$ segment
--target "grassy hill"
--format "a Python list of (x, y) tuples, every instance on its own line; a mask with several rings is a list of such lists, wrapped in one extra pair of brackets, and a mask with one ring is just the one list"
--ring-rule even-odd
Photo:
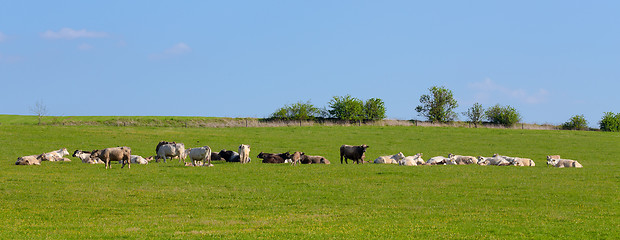
[[(620, 161), (620, 133), (595, 132), (383, 126), (330, 126), (256, 128), (198, 128), (131, 126), (64, 126), (9, 124), (0, 117), (0, 194), (0, 238), (43, 238), (66, 239), (101, 238), (162, 238), (183, 239), (226, 238), (245, 239), (268, 238), (441, 238), (497, 239), (518, 238), (614, 239), (619, 237)], [(132, 165), (131, 169), (121, 169), (117, 163), (108, 171), (101, 165), (82, 164), (76, 157), (72, 162), (45, 162), (40, 166), (13, 166), (17, 156), (36, 154), (61, 148), (90, 150), (118, 146), (130, 146), (134, 154), (150, 156), (159, 140), (183, 142), (189, 147), (208, 145), (216, 150), (235, 149), (240, 143), (251, 144), (253, 161), (246, 165), (216, 162), (212, 168), (187, 168), (176, 162)], [(537, 167), (456, 166), (425, 166), (411, 167), (369, 164), (357, 165), (338, 163), (338, 147), (343, 144), (369, 144), (367, 160), (401, 151), (407, 155), (423, 152), (425, 158), (452, 153), (489, 156), (494, 153), (532, 158)], [(323, 155), (332, 161), (332, 165), (314, 165), (262, 164), (254, 157), (260, 152), (302, 151), (312, 155)], [(550, 153), (581, 161), (584, 169), (562, 169), (547, 167), (543, 158)]]

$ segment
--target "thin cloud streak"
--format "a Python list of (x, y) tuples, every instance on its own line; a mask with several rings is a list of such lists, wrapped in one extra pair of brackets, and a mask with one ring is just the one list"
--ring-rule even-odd
[(540, 89), (534, 93), (529, 93), (523, 89), (511, 89), (507, 87), (497, 84), (493, 81), (488, 78), (484, 80), (485, 81), (470, 83), (469, 87), (477, 91), (475, 94), (475, 100), (479, 102), (484, 102), (489, 103), (492, 98), (494, 99), (511, 98), (529, 104), (536, 104), (546, 102), (549, 92), (544, 89)]
[(66, 39), (68, 40), (80, 38), (104, 38), (109, 36), (108, 33), (102, 32), (88, 31), (84, 29), (80, 30), (76, 30), (69, 28), (62, 28), (62, 29), (56, 32), (49, 30), (41, 34), (41, 37), (47, 39)]
[(186, 44), (182, 42), (180, 42), (169, 48), (165, 50), (161, 53), (158, 53), (149, 55), (149, 59), (154, 60), (164, 59), (170, 57), (178, 55), (182, 55), (191, 52), (191, 48)]

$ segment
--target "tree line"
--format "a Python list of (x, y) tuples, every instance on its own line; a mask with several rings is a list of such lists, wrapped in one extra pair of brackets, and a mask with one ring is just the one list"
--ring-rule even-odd
[[(384, 102), (379, 98), (373, 98), (363, 101), (350, 95), (344, 96), (334, 96), (329, 102), (327, 107), (320, 108), (316, 107), (308, 101), (287, 105), (278, 109), (270, 115), (270, 119), (279, 120), (314, 120), (318, 118), (335, 119), (354, 122), (361, 121), (374, 121), (384, 119), (386, 110)], [(441, 123), (448, 123), (458, 120), (458, 115), (454, 110), (459, 106), (454, 97), (452, 91), (444, 87), (433, 86), (429, 88), (429, 94), (424, 94), (419, 98), (420, 104), (414, 108), (419, 116), (425, 117), (427, 121)], [(480, 103), (475, 103), (461, 114), (476, 127), (483, 122), (502, 125), (509, 127), (514, 125), (522, 120), (521, 114), (513, 107), (497, 104), (486, 109)], [(620, 132), (620, 113), (606, 112), (599, 122), (600, 130), (616, 132)], [(590, 130), (584, 115), (575, 115), (559, 127), (568, 130)]]
[(328, 108), (319, 108), (310, 103), (310, 101), (304, 102), (299, 102), (279, 108), (275, 112), (271, 114), (270, 119), (279, 120), (314, 120), (318, 118), (330, 119), (335, 119), (354, 122), (361, 121), (374, 121), (384, 119), (386, 111), (384, 101), (378, 98), (371, 98), (365, 101), (359, 99), (348, 95), (344, 96), (334, 96), (328, 104)]

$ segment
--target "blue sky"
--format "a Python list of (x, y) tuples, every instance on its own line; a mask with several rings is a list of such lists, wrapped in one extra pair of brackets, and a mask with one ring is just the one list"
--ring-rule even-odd
[(47, 106), (50, 116), (92, 115), (151, 115), (249, 117), (265, 117), (283, 105), (308, 100), (320, 107), (326, 106), (332, 96), (351, 95), (360, 99), (381, 98), (386, 103), (388, 117), (398, 119), (422, 119), (414, 110), (422, 94), (426, 94), (431, 86), (444, 86), (452, 90), (460, 106), (456, 111), (463, 112), (477, 101), (486, 107), (497, 104), (513, 106), (522, 114), (524, 122), (560, 124), (576, 114), (584, 114), (591, 126), (596, 126), (605, 111), (620, 112), (620, 18), (618, 1), (0, 1), (0, 82), (2, 86), (0, 114), (31, 114), (30, 109), (39, 100)]

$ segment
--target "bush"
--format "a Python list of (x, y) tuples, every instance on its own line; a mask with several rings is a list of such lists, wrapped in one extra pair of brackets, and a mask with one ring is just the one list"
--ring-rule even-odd
[(284, 107), (280, 108), (274, 112), (271, 116), (272, 119), (283, 120), (313, 120), (321, 114), (321, 110), (313, 105), (308, 100), (305, 104), (301, 101), (291, 105), (285, 105)]
[(366, 101), (364, 105), (364, 119), (366, 120), (370, 120), (375, 121), (384, 119), (386, 117), (385, 115), (386, 111), (384, 102), (381, 99), (377, 98), (371, 98)]
[(456, 120), (457, 114), (452, 110), (458, 107), (457, 101), (453, 98), (453, 94), (451, 90), (441, 87), (434, 86), (430, 88), (429, 87), (430, 95), (425, 94), (421, 96), (419, 101), (423, 104), (418, 106), (415, 109), (419, 115), (426, 117), (429, 121), (434, 122), (443, 122), (441, 123), (450, 122)]
[(491, 107), (485, 111), (485, 115), (488, 121), (492, 123), (499, 124), (509, 127), (521, 121), (521, 117), (517, 110), (510, 106), (503, 107), (498, 104), (492, 107)]
[(331, 116), (338, 119), (350, 121), (361, 121), (364, 117), (364, 103), (360, 100), (349, 95), (342, 97), (334, 96), (332, 100), (328, 104), (331, 109), (328, 111)]
[(584, 116), (585, 115), (576, 115), (572, 117), (566, 122), (561, 125), (561, 128), (565, 130), (588, 130), (589, 128), (587, 125), (587, 121)]
[(620, 130), (620, 113), (615, 114), (615, 116), (613, 112), (606, 112), (603, 117), (599, 123), (600, 129), (603, 131), (619, 132)]
[(464, 115), (469, 119), (469, 122), (473, 123), (476, 127), (482, 120), (484, 116), (484, 109), (482, 105), (478, 103), (474, 103), (474, 105), (467, 110), (469, 111), (461, 113)]

